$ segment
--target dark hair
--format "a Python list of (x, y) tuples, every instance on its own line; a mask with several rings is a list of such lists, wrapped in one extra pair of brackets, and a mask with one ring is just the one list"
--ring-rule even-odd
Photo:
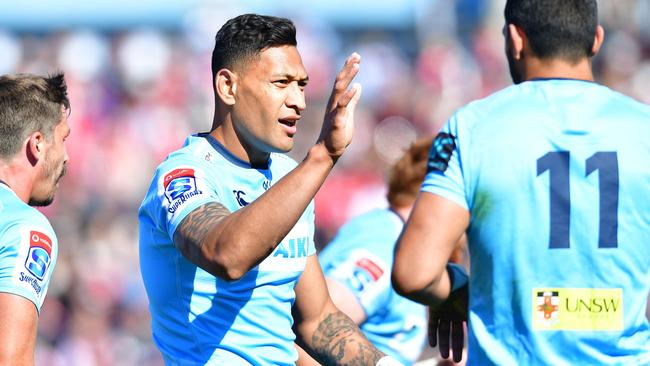
[(396, 163), (391, 167), (388, 178), (388, 191), (387, 198), (391, 206), (400, 207), (408, 206), (414, 202), (426, 174), (426, 167), (433, 140), (432, 136), (416, 140)]
[(215, 45), (212, 55), (212, 65), (211, 63), (213, 82), (219, 69), (225, 68), (233, 68), (237, 63), (248, 60), (257, 55), (266, 48), (287, 45), (296, 46), (296, 30), (292, 21), (285, 18), (252, 14), (244, 14), (228, 20), (217, 33), (215, 39)]
[(507, 24), (513, 24), (522, 28), (527, 37), (533, 53), (541, 59), (561, 58), (574, 63), (585, 57), (592, 56), (592, 49), (596, 30), (598, 23), (598, 12), (596, 0), (508, 0), (505, 9), (505, 19)]
[(53, 134), (53, 130), (61, 121), (63, 116), (61, 106), (69, 111), (70, 105), (67, 93), (67, 88), (63, 73), (58, 73), (51, 76), (45, 77), (28, 74), (4, 75), (0, 77), (0, 158), (9, 158), (16, 154), (20, 149), (25, 138), (34, 132), (40, 131), (49, 139)]

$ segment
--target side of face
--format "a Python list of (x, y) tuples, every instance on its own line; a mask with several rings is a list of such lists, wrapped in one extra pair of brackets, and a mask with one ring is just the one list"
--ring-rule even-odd
[(232, 107), (232, 116), (235, 129), (243, 145), (254, 153), (287, 152), (294, 147), (294, 138), (297, 128), (297, 123), (306, 107), (304, 91), (308, 81), (308, 77), (300, 56), (295, 46), (269, 47), (261, 52), (258, 57), (250, 61), (243, 66), (241, 71), (236, 72), (237, 76), (234, 94), (235, 101)]
[(519, 34), (514, 34), (511, 32), (516, 32), (515, 27), (511, 25), (506, 24), (503, 29), (503, 32), (505, 44), (505, 52), (508, 63), (508, 66), (511, 77), (514, 84), (518, 84), (524, 81), (524, 77), (521, 68), (521, 64), (522, 60), (520, 56), (518, 59), (514, 55), (517, 53), (521, 54), (521, 50), (516, 50), (515, 39), (519, 37)]
[(42, 140), (39, 159), (35, 167), (38, 169), (37, 176), (30, 198), (29, 204), (33, 206), (47, 206), (53, 201), (56, 190), (58, 187), (58, 183), (62, 176), (65, 175), (68, 158), (65, 142), (70, 133), (66, 111), (63, 111), (61, 120), (55, 127), (51, 137)]

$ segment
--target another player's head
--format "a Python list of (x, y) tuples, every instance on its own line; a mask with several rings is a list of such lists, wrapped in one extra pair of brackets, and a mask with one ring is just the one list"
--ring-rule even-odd
[(388, 176), (388, 191), (387, 198), (391, 207), (396, 208), (404, 208), (412, 206), (420, 189), (422, 183), (426, 174), (426, 167), (433, 140), (431, 137), (417, 139), (396, 163), (392, 167)]
[(215, 123), (222, 123), (229, 119), (242, 143), (249, 154), (257, 152), (287, 152), (293, 147), (297, 121), (305, 107), (304, 89), (308, 80), (306, 71), (296, 47), (296, 30), (294, 25), (289, 19), (252, 14), (246, 14), (228, 20), (218, 32), (212, 57), (212, 73), (216, 104)]
[(533, 58), (542, 63), (554, 60), (561, 60), (571, 65), (575, 65), (584, 60), (596, 54), (602, 42), (604, 31), (598, 24), (598, 12), (596, 0), (508, 0), (505, 7), (505, 23), (504, 34), (506, 38), (506, 51), (511, 75), (514, 82), (519, 83), (525, 80), (525, 64)]
[(22, 175), (31, 187), (28, 204), (36, 206), (45, 206), (52, 202), (60, 178), (65, 174), (68, 157), (64, 142), (70, 131), (67, 120), (70, 109), (66, 86), (63, 73), (47, 77), (25, 74), (0, 76), (0, 160), (6, 166), (14, 166), (21, 171), (15, 173)]

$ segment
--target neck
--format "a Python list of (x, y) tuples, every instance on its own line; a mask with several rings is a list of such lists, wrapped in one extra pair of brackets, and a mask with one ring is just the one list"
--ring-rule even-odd
[(590, 58), (583, 58), (578, 63), (574, 64), (561, 59), (542, 60), (535, 57), (528, 57), (527, 61), (524, 65), (524, 69), (525, 80), (529, 80), (541, 78), (563, 78), (590, 81), (594, 81)]
[(0, 178), (23, 202), (28, 203), (32, 187), (31, 180), (27, 173), (16, 164), (12, 163), (8, 164), (0, 160)]
[(212, 130), (210, 134), (225, 147), (228, 151), (241, 160), (247, 162), (252, 166), (265, 166), (268, 162), (270, 154), (266, 152), (262, 152), (257, 150), (253, 147), (246, 143), (246, 139), (235, 128), (232, 120), (228, 114), (225, 118), (218, 119), (217, 115), (214, 116)]

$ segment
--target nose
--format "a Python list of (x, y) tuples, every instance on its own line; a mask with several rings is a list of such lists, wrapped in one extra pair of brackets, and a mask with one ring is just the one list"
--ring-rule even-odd
[(286, 101), (286, 105), (290, 108), (295, 109), (299, 112), (306, 109), (306, 103), (304, 94), (304, 90), (298, 85), (294, 81), (291, 85)]

